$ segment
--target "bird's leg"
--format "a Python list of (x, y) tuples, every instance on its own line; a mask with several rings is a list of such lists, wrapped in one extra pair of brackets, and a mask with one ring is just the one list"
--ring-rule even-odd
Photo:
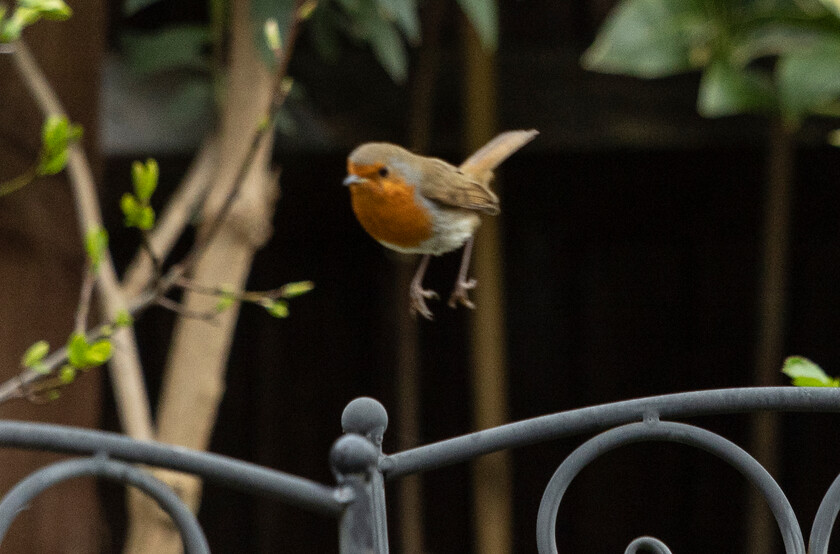
[(431, 257), (432, 256), (426, 253), (423, 257), (411, 282), (410, 289), (410, 293), (411, 309), (412, 313), (418, 313), (427, 319), (432, 320), (434, 316), (425, 303), (425, 299), (438, 299), (438, 294), (432, 290), (424, 289), (422, 285), (423, 279)]
[(474, 238), (470, 237), (466, 243), (463, 251), (459, 274), (452, 293), (447, 304), (452, 308), (456, 308), (459, 303), (471, 309), (476, 307), (470, 300), (468, 296), (468, 291), (474, 288), (477, 283), (475, 279), (467, 279), (467, 275), (469, 267)]

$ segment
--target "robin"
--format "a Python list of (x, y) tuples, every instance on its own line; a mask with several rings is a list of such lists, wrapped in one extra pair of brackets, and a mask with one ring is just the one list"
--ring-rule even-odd
[(376, 240), (388, 248), (405, 253), (418, 253), (424, 255), (411, 284), (409, 293), (411, 310), (431, 320), (432, 314), (424, 299), (439, 298), (435, 292), (423, 288), (422, 283), (431, 255), (437, 256), (464, 247), (460, 270), (448, 303), (453, 309), (459, 304), (474, 309), (467, 292), (475, 287), (476, 281), (467, 277), (475, 231), (480, 223), (479, 213), (498, 215), (499, 199), (489, 188), (494, 169), (538, 134), (535, 129), (503, 132), (469, 157), (459, 168), (440, 159), (418, 155), (394, 144), (375, 142), (359, 145), (347, 158), (348, 175), (342, 183), (350, 188), (352, 208), (362, 227)]

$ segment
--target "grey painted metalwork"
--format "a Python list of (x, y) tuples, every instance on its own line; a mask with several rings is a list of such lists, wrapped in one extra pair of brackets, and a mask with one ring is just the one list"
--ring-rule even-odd
[(343, 510), (344, 504), (337, 498), (335, 489), (309, 480), (224, 456), (181, 448), (150, 441), (138, 441), (119, 434), (47, 424), (7, 421), (0, 423), (0, 445), (28, 449), (39, 449), (71, 454), (88, 454), (105, 453), (111, 458), (128, 462), (139, 463), (191, 473), (236, 490), (279, 499), (308, 510), (336, 516)]
[(635, 554), (643, 549), (656, 554), (672, 554), (671, 550), (661, 541), (653, 537), (646, 537), (640, 537), (632, 541), (625, 551), (625, 554)]
[[(388, 544), (385, 481), (466, 461), (494, 452), (572, 436), (595, 434), (562, 461), (546, 487), (537, 518), (537, 540), (540, 553), (556, 553), (556, 519), (562, 497), (573, 478), (601, 454), (627, 444), (645, 441), (666, 441), (690, 445), (717, 456), (742, 473), (766, 499), (776, 519), (787, 554), (805, 554), (805, 545), (801, 529), (787, 498), (769, 473), (748, 453), (720, 435), (674, 419), (762, 411), (840, 412), (840, 389), (770, 387), (699, 391), (650, 397), (577, 409), (521, 421), (388, 455), (382, 453), (383, 438), (389, 421), (385, 408), (373, 398), (358, 398), (349, 403), (340, 418), (344, 433), (330, 450), (330, 464), (337, 484), (328, 485), (223, 456), (184, 449), (153, 442), (136, 441), (117, 434), (42, 424), (0, 421), (0, 446), (46, 450), (88, 456), (39, 469), (14, 487), (0, 503), (0, 540), (21, 508), (52, 484), (81, 475), (95, 475), (141, 488), (156, 499), (175, 520), (188, 552), (208, 552), (206, 540), (194, 517), (172, 491), (143, 470), (129, 464), (143, 464), (192, 473), (230, 488), (276, 499), (338, 520), (338, 535), (341, 554), (369, 553), (387, 554)], [(809, 536), (810, 554), (826, 554), (834, 523), (840, 510), (840, 474), (822, 499)], [(643, 551), (670, 554), (668, 546), (657, 538), (645, 536), (631, 541), (624, 553), (629, 554)]]
[(205, 536), (195, 516), (171, 488), (149, 474), (126, 463), (110, 460), (103, 454), (91, 458), (71, 460), (52, 464), (33, 473), (18, 483), (0, 502), (0, 542), (4, 538), (15, 517), (36, 497), (48, 488), (70, 479), (87, 476), (97, 476), (136, 487), (153, 497), (170, 516), (181, 534), (184, 544), (184, 549), (187, 554), (209, 554), (210, 550)]
[(656, 417), (648, 417), (645, 422), (629, 424), (609, 430), (589, 440), (567, 457), (552, 477), (544, 493), (537, 519), (537, 540), (540, 553), (558, 553), (555, 536), (556, 519), (560, 502), (568, 486), (583, 468), (603, 454), (620, 446), (645, 441), (667, 441), (694, 446), (714, 454), (740, 471), (751, 483), (757, 487), (768, 502), (781, 531), (786, 552), (790, 554), (805, 554), (805, 547), (801, 531), (792, 508), (782, 490), (766, 470), (744, 450), (715, 433), (682, 423), (660, 422)]

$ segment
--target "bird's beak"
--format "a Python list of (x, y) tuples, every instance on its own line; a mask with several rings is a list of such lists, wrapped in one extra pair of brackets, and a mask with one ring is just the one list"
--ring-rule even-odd
[(350, 186), (354, 184), (359, 184), (367, 180), (367, 179), (358, 176), (354, 174), (349, 174), (343, 181), (343, 186)]

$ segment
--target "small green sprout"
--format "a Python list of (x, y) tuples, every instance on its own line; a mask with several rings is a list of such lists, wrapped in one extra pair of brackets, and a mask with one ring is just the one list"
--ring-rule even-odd
[(23, 366), (39, 373), (45, 374), (49, 371), (42, 361), (49, 352), (49, 343), (44, 340), (40, 340), (29, 347), (25, 352), (22, 358), (21, 362)]
[(784, 362), (782, 372), (792, 379), (792, 384), (796, 386), (811, 387), (840, 387), (840, 379), (829, 377), (821, 367), (807, 358), (796, 356), (790, 356)]
[(68, 362), (73, 368), (80, 369), (85, 369), (101, 365), (110, 359), (112, 352), (112, 346), (109, 340), (105, 339), (96, 340), (90, 344), (84, 334), (78, 333), (73, 333), (70, 338), (67, 345), (68, 355)]
[(91, 271), (95, 273), (98, 271), (100, 264), (108, 246), (108, 234), (106, 230), (100, 227), (90, 229), (86, 234), (85, 239), (85, 247)]

